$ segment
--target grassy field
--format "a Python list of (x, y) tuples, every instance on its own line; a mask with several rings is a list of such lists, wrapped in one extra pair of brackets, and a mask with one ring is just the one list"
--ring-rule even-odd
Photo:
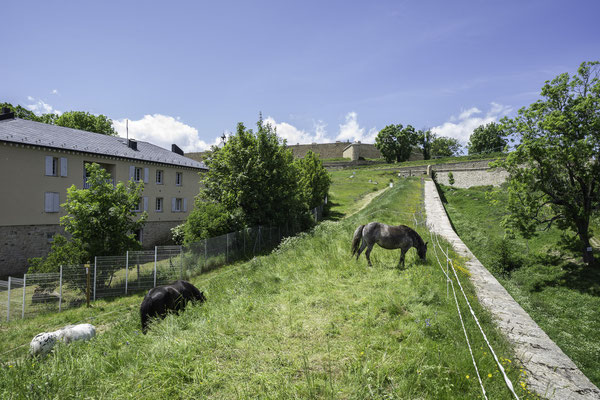
[[(461, 399), (482, 397), (451, 294), (447, 297), (445, 280), (431, 250), (425, 263), (417, 262), (414, 249), (408, 253), (405, 270), (396, 269), (399, 253), (378, 248), (372, 252), (373, 268), (368, 268), (363, 257), (358, 262), (349, 258), (350, 240), (356, 226), (372, 220), (413, 225), (411, 214), (421, 206), (421, 184), (419, 180), (406, 180), (385, 192), (360, 212), (338, 222), (323, 222), (312, 232), (288, 239), (273, 254), (228, 266), (191, 279), (205, 293), (208, 300), (204, 305), (191, 307), (179, 316), (170, 316), (152, 326), (148, 335), (140, 334), (138, 310), (141, 296), (96, 302), (93, 308), (69, 310), (59, 315), (47, 315), (9, 325), (1, 332), (1, 353), (28, 341), (36, 333), (84, 320), (98, 325), (99, 335), (90, 342), (59, 346), (44, 361), (25, 357), (26, 347), (1, 355), (0, 398), (119, 398), (213, 398), (217, 399), (272, 398), (336, 398)], [(466, 318), (465, 324), (489, 399), (507, 399), (511, 397), (473, 321)], [(512, 351), (490, 322), (492, 318), (479, 307), (465, 274), (458, 272), (488, 336), (516, 386), (521, 398), (530, 398), (518, 367), (511, 362)], [(418, 229), (424, 238), (428, 238), (426, 230)]]
[(392, 171), (382, 171), (374, 169), (345, 169), (343, 170), (329, 171), (332, 181), (329, 194), (330, 211), (331, 219), (337, 220), (356, 211), (362, 206), (361, 201), (365, 196), (369, 194), (385, 188), (389, 186), (390, 181), (397, 182), (396, 173)]
[(492, 207), (486, 197), (491, 187), (476, 187), (468, 189), (456, 189), (442, 186), (446, 209), (458, 234), (475, 255), (496, 277), (538, 324), (596, 385), (600, 385), (600, 271), (591, 270), (582, 265), (579, 254), (562, 245), (561, 232), (556, 229), (551, 229), (528, 241), (518, 237), (513, 240), (504, 239), (504, 231), (499, 222), (506, 211), (502, 206), (506, 200), (506, 191), (500, 191), (497, 205)]

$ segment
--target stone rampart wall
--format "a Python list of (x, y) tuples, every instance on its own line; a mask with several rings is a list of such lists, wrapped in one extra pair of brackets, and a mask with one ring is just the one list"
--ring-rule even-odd
[[(454, 182), (453, 187), (466, 188), (474, 186), (483, 186), (487, 185), (500, 186), (508, 178), (508, 172), (500, 168), (490, 169), (489, 163), (496, 160), (478, 160), (444, 164), (439, 164), (431, 165), (431, 169), (436, 173), (436, 181), (441, 184), (449, 185), (449, 178), (448, 173), (452, 171)], [(399, 176), (405, 177), (423, 175), (427, 174), (427, 165), (421, 166), (405, 167), (399, 168)]]
[[(9, 276), (20, 277), (27, 271), (29, 258), (47, 256), (52, 246), (52, 237), (58, 233), (68, 236), (60, 225), (20, 225), (18, 226), (0, 226), (0, 279)], [(143, 249), (151, 249), (158, 245), (165, 245), (172, 244), (172, 237), (170, 229), (177, 225), (179, 221), (157, 221), (153, 222), (146, 222), (143, 233)]]

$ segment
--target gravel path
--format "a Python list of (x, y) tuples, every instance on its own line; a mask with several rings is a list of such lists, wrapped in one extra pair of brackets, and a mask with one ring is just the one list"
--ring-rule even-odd
[(478, 299), (496, 318), (496, 323), (512, 343), (515, 349), (516, 356), (527, 372), (529, 387), (545, 398), (558, 400), (583, 399), (600, 399), (600, 391), (576, 366), (533, 320), (476, 258), (453, 230), (447, 216), (434, 183), (428, 179), (425, 183), (425, 207), (429, 229), (437, 233), (450, 242), (456, 252), (469, 260), (466, 264), (471, 273), (471, 280), (476, 288)]

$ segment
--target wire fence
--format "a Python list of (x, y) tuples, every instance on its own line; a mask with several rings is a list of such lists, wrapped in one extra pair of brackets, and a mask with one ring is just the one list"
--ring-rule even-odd
[[(128, 251), (124, 256), (97, 256), (92, 263), (79, 265), (62, 265), (59, 272), (47, 273), (28, 273), (21, 278), (9, 277), (7, 281), (0, 280), (0, 323), (32, 316), (42, 313), (57, 312), (103, 298), (123, 296), (142, 291), (180, 279), (188, 279), (192, 276), (206, 272), (223, 265), (271, 251), (285, 238), (299, 233), (300, 229), (286, 225), (277, 227), (262, 226), (254, 227), (199, 241), (187, 246), (156, 246), (154, 250), (138, 251)], [(321, 220), (323, 216), (323, 204), (310, 211), (315, 221)]]

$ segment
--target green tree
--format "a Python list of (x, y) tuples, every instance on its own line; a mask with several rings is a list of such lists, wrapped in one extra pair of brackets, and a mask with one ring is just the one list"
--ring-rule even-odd
[(37, 116), (34, 112), (23, 107), (19, 105), (14, 106), (10, 103), (4, 102), (0, 104), (0, 108), (9, 108), (15, 115), (15, 117), (23, 119), (36, 121), (41, 123), (41, 117)]
[(392, 125), (387, 126), (379, 132), (375, 140), (375, 146), (382, 154), (387, 162), (390, 163), (395, 161), (400, 162), (408, 160), (413, 148), (418, 143), (418, 135), (414, 128), (410, 125), (407, 125), (405, 129), (402, 124)]
[(269, 124), (264, 124), (261, 117), (257, 124), (258, 129), (256, 133), (239, 123), (235, 134), (231, 135), (222, 148), (213, 147), (213, 154), (205, 161), (210, 170), (203, 176), (199, 199), (203, 201), (222, 204), (228, 212), (237, 216), (246, 226), (263, 225), (275, 225), (298, 222), (305, 219), (306, 209), (304, 208), (298, 185), (297, 170), (294, 165), (292, 151), (285, 148), (285, 142), (279, 139), (274, 128)]
[(67, 202), (61, 205), (68, 214), (61, 218), (61, 224), (74, 240), (80, 243), (89, 261), (95, 256), (108, 255), (122, 255), (128, 250), (140, 248), (140, 243), (135, 237), (135, 231), (142, 228), (147, 217), (146, 212), (138, 213), (133, 210), (140, 209), (141, 194), (143, 190), (143, 184), (130, 181), (126, 184), (121, 182), (113, 186), (110, 174), (97, 163), (86, 164), (87, 178), (89, 189), (77, 189), (74, 185), (67, 189)]
[(429, 130), (418, 130), (418, 142), (421, 147), (422, 153), (423, 151), (423, 156), (424, 160), (429, 160), (431, 157), (432, 144), (436, 137), (436, 135)]
[(433, 138), (431, 146), (431, 157), (450, 157), (458, 155), (460, 152), (462, 147), (459, 143), (457, 139), (443, 136)]
[(309, 150), (304, 158), (298, 159), (294, 162), (299, 172), (298, 178), (300, 191), (303, 199), (309, 208), (312, 209), (322, 204), (325, 197), (328, 193), (331, 183), (331, 179), (327, 171), (324, 167), (318, 155)]
[(481, 125), (475, 129), (470, 137), (469, 142), (467, 146), (469, 154), (486, 153), (490, 153), (502, 151), (508, 142), (506, 138), (507, 136), (503, 129), (503, 125), (492, 122), (486, 125)]
[(34, 112), (19, 105), (15, 106), (9, 103), (0, 103), (0, 108), (6, 107), (15, 113), (15, 117), (23, 119), (55, 125), (113, 136), (116, 136), (117, 134), (112, 125), (112, 120), (103, 115), (95, 115), (82, 111), (74, 111), (66, 112), (60, 115), (53, 113), (42, 114), (38, 116)]
[(561, 228), (576, 232), (585, 263), (592, 264), (594, 260), (590, 247), (590, 218), (597, 214), (600, 207), (600, 83), (598, 62), (583, 62), (576, 75), (562, 74), (544, 84), (541, 93), (543, 98), (527, 107), (521, 108), (514, 119), (505, 118), (502, 122), (506, 131), (521, 136), (521, 144), (502, 162), (496, 163), (509, 171), (508, 187), (509, 191), (508, 209), (510, 213), (504, 221), (507, 228), (519, 230), (526, 238), (533, 236), (540, 225), (548, 227), (555, 222)]
[(69, 111), (71, 112), (66, 112), (54, 119), (54, 124), (61, 126), (92, 132), (113, 136), (116, 136), (117, 134), (112, 125), (112, 120), (103, 115), (96, 116), (87, 112), (81, 111)]
[(61, 265), (76, 265), (84, 263), (88, 261), (88, 257), (83, 248), (82, 244), (77, 240), (68, 240), (63, 236), (59, 234), (55, 234), (53, 237), (52, 247), (49, 253), (46, 257), (38, 257), (28, 259), (29, 268), (28, 269), (28, 273), (39, 273), (58, 272)]
[(183, 230), (184, 244), (190, 244), (201, 240), (218, 236), (241, 229), (243, 225), (238, 216), (230, 213), (222, 203), (207, 202), (197, 197), (194, 208), (183, 226)]

